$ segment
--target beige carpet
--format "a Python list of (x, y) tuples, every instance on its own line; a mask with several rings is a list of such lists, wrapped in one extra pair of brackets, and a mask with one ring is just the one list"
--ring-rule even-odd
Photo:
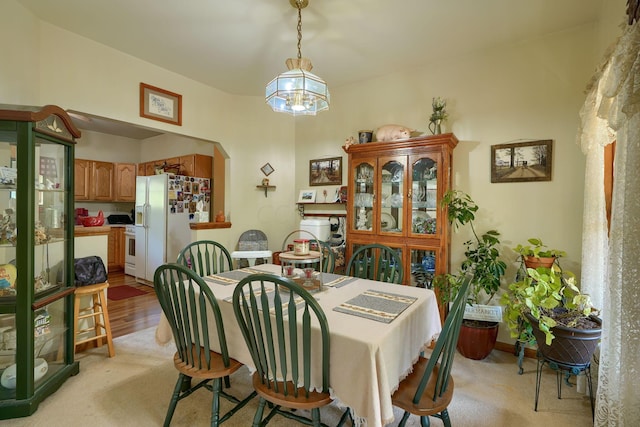
[[(53, 395), (44, 400), (32, 416), (19, 419), (0, 421), (0, 426), (152, 426), (162, 425), (171, 393), (177, 377), (172, 361), (173, 348), (158, 346), (154, 340), (154, 327), (115, 340), (116, 357), (109, 359), (105, 349), (92, 349), (76, 356), (80, 363), (80, 373), (70, 379)], [(524, 375), (517, 375), (516, 357), (508, 353), (495, 351), (484, 361), (473, 361), (456, 354), (453, 372), (455, 383), (454, 399), (449, 409), (452, 426), (583, 426), (592, 425), (588, 398), (576, 393), (575, 388), (562, 387), (563, 399), (557, 400), (555, 376), (550, 370), (544, 374), (538, 412), (533, 411), (535, 388), (536, 366), (534, 359), (526, 359)], [(178, 403), (172, 426), (209, 426), (211, 394), (203, 389)], [(223, 425), (228, 426), (250, 426), (257, 403), (255, 399)], [(249, 391), (247, 372), (244, 368), (232, 377), (232, 389), (237, 396)], [(330, 407), (322, 411), (323, 422), (334, 426), (341, 413), (338, 408)], [(292, 426), (293, 421), (277, 416), (268, 425), (273, 426)], [(408, 425), (415, 427), (420, 425), (418, 418), (412, 416)], [(441, 420), (432, 418), (432, 426), (442, 426)], [(396, 426), (401, 416), (397, 410), (396, 421), (390, 426)], [(228, 408), (228, 402), (223, 399), (223, 409)]]

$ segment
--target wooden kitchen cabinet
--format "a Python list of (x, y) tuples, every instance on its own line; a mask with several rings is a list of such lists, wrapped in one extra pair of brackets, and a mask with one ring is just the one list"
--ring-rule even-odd
[(114, 164), (110, 162), (92, 161), (91, 170), (90, 200), (101, 201), (113, 201), (114, 197), (114, 187), (113, 183), (114, 179)]
[(109, 271), (119, 271), (124, 269), (125, 257), (125, 227), (118, 227), (112, 226), (108, 236), (108, 246), (107, 267)]
[(135, 180), (137, 171), (136, 164), (130, 163), (114, 163), (83, 159), (74, 159), (74, 200), (79, 201), (127, 202), (135, 202)]
[(213, 158), (210, 156), (195, 154), (194, 155), (182, 156), (180, 158), (181, 169), (184, 171), (183, 175), (207, 178), (212, 178), (212, 164)]
[(91, 161), (82, 159), (75, 159), (74, 164), (74, 200), (89, 200), (90, 196), (91, 176)]
[(130, 163), (115, 163), (115, 181), (114, 185), (115, 195), (115, 201), (124, 202), (135, 202), (136, 192), (136, 183), (137, 169), (136, 164)]
[(213, 168), (213, 157), (211, 156), (199, 154), (188, 155), (157, 160), (141, 163), (138, 166), (138, 175), (143, 175), (145, 176), (154, 175), (157, 167), (161, 167), (165, 164), (169, 165), (180, 164), (180, 175), (192, 176), (212, 179)]
[(74, 200), (94, 201), (111, 201), (113, 197), (113, 183), (112, 185), (114, 167), (112, 163), (83, 159), (74, 159)]

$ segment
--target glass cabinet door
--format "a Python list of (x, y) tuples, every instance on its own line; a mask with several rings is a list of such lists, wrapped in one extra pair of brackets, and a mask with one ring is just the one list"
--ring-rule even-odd
[(354, 182), (352, 183), (353, 187), (353, 218), (351, 218), (354, 230), (365, 231), (372, 231), (374, 198), (375, 191), (374, 184), (374, 166), (375, 162), (370, 162), (364, 161), (354, 166), (353, 177)]
[[(15, 285), (17, 276), (16, 257), (16, 206), (17, 186), (17, 136), (15, 132), (0, 132), (0, 179), (0, 301), (5, 298), (14, 299), (17, 293)], [(5, 322), (0, 317), (0, 329), (13, 324), (8, 318)], [(4, 328), (0, 335), (11, 334)], [(2, 349), (3, 337), (0, 336), (0, 349)], [(13, 344), (16, 339), (8, 337)]]
[(437, 256), (436, 250), (422, 249), (418, 249), (410, 248), (410, 258), (411, 262), (410, 266), (411, 270), (410, 285), (429, 289), (432, 289), (433, 283), (433, 279), (436, 274)]
[(434, 235), (438, 233), (437, 226), (438, 213), (441, 208), (437, 205), (438, 195), (438, 176), (439, 156), (437, 152), (432, 155), (426, 156), (411, 159), (411, 234), (414, 235)]
[(73, 216), (66, 211), (67, 207), (65, 174), (66, 164), (66, 146), (59, 143), (55, 143), (43, 138), (36, 137), (35, 154), (35, 180), (36, 194), (34, 206), (35, 233), (34, 238), (34, 273), (35, 293), (38, 298), (41, 294), (58, 288), (66, 283), (64, 275), (65, 269), (64, 262), (72, 256), (65, 252), (67, 247), (65, 240), (67, 223), (66, 219)]
[(405, 186), (406, 156), (399, 158), (381, 158), (380, 161), (380, 212), (378, 224), (380, 228), (380, 233), (402, 233), (404, 228), (404, 221), (405, 203), (404, 204)]

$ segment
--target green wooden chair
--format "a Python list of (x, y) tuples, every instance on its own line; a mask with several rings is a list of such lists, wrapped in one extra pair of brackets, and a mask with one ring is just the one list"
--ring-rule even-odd
[(227, 249), (221, 244), (215, 241), (209, 240), (200, 240), (188, 244), (180, 253), (176, 262), (188, 267), (195, 271), (198, 275), (202, 277), (227, 271), (233, 270), (233, 265), (231, 256)]
[(311, 242), (317, 244), (319, 248), (322, 252), (322, 272), (327, 273), (334, 273), (335, 267), (335, 254), (331, 248), (330, 244), (322, 241), (312, 240)]
[(371, 244), (358, 247), (353, 253), (348, 262), (345, 274), (349, 276), (392, 283), (402, 284), (403, 278), (403, 269), (401, 256), (397, 250), (381, 244)]
[(453, 378), (450, 374), (466, 303), (471, 276), (467, 275), (452, 305), (434, 349), (429, 358), (420, 357), (418, 361), (413, 365), (413, 371), (400, 384), (397, 390), (392, 396), (393, 405), (405, 411), (398, 427), (404, 427), (411, 414), (420, 416), (421, 426), (426, 427), (430, 425), (429, 416), (434, 416), (441, 419), (446, 427), (451, 426), (447, 408), (453, 397), (454, 387)]
[[(326, 317), (322, 309), (310, 293), (291, 280), (268, 274), (253, 274), (241, 280), (234, 290), (233, 299), (234, 312), (256, 369), (253, 375), (253, 386), (261, 398), (253, 422), (253, 427), (265, 426), (273, 416), (278, 414), (301, 423), (318, 427), (323, 425), (320, 420), (320, 407), (330, 404), (332, 400), (329, 391), (329, 379), (330, 335)], [(311, 384), (311, 366), (321, 367), (322, 384)], [(304, 409), (311, 411), (311, 419), (291, 411), (285, 410), (281, 407), (297, 410)], [(318, 340), (312, 340), (311, 324), (317, 324), (319, 329)], [(348, 408), (342, 416), (338, 425), (343, 425), (349, 414)], [(264, 408), (268, 401), (271, 409), (270, 413), (263, 419)], [(319, 391), (313, 386), (322, 386)]]
[[(161, 307), (170, 325), (177, 350), (174, 356), (174, 364), (179, 374), (170, 402), (164, 422), (165, 427), (169, 426), (178, 402), (203, 386), (214, 393), (211, 410), (211, 426), (217, 426), (228, 419), (245, 405), (256, 393), (252, 393), (242, 401), (222, 390), (222, 380), (242, 367), (241, 363), (229, 357), (223, 323), (217, 301), (211, 290), (197, 273), (186, 267), (175, 263), (161, 265), (156, 271), (154, 277), (154, 288)], [(220, 396), (224, 397), (236, 405), (223, 416), (219, 417)], [(209, 338), (209, 328), (212, 323), (216, 326), (217, 340)], [(208, 312), (212, 313), (213, 317), (202, 316)], [(196, 385), (192, 385), (192, 378), (199, 381)], [(219, 347), (219, 352), (212, 350)]]

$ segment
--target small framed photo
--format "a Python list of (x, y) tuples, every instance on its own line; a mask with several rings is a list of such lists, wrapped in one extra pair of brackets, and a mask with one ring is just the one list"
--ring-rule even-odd
[(342, 185), (342, 157), (334, 157), (332, 158), (310, 160), (309, 167), (309, 185), (314, 186)]
[(182, 95), (177, 94), (166, 90), (143, 83), (140, 83), (140, 116), (147, 118), (181, 126), (182, 122)]
[(265, 176), (269, 176), (273, 171), (274, 173), (274, 168), (269, 164), (271, 163), (267, 163), (261, 167), (261, 171), (263, 172)]
[(298, 202), (299, 203), (315, 203), (316, 197), (316, 190), (308, 189), (304, 189), (306, 190), (301, 190), (299, 195)]
[(516, 182), (550, 181), (552, 177), (552, 140), (538, 140), (529, 142), (494, 145), (491, 146), (491, 183)]

